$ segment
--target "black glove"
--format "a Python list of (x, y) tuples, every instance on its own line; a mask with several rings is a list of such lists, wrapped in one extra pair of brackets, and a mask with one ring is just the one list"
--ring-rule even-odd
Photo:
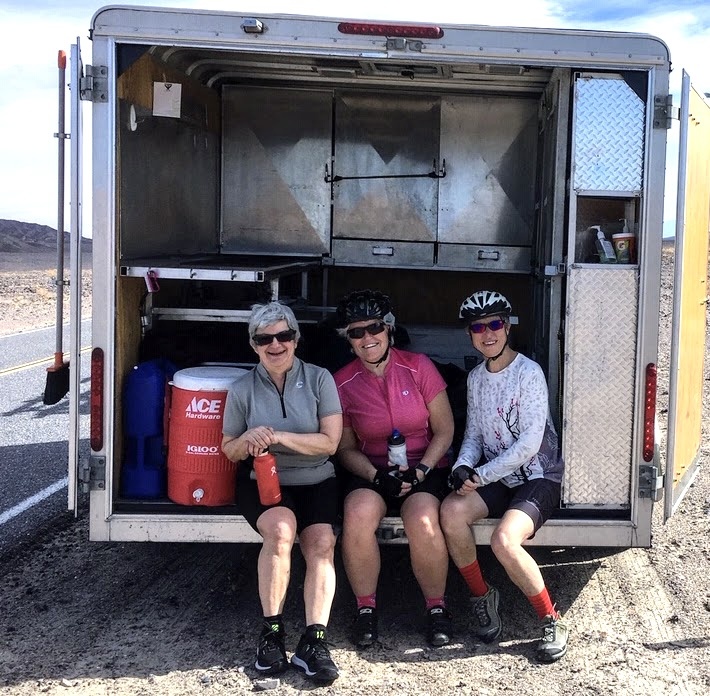
[(467, 465), (462, 465), (454, 469), (449, 476), (449, 487), (456, 491), (458, 491), (463, 485), (466, 480), (473, 480), (474, 470), (473, 468)]
[(407, 470), (398, 474), (398, 477), (402, 482), (411, 484), (412, 488), (415, 488), (420, 482), (417, 476), (417, 468), (408, 468)]
[(390, 473), (399, 471), (397, 466), (383, 469), (378, 469), (374, 479), (373, 484), (380, 494), (386, 497), (398, 497), (401, 492), (402, 484), (402, 479)]

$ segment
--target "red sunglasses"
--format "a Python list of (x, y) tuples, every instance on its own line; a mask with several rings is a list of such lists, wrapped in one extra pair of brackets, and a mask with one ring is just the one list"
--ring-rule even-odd
[(468, 328), (471, 333), (478, 334), (484, 334), (487, 328), (494, 332), (502, 329), (505, 325), (505, 321), (501, 319), (494, 319), (488, 323), (478, 322), (470, 324)]

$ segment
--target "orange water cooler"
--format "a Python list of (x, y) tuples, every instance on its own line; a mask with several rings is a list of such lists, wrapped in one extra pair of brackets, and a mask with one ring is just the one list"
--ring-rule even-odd
[(167, 492), (169, 500), (184, 505), (218, 506), (231, 504), (235, 502), (237, 464), (228, 460), (221, 450), (222, 425), (227, 392), (232, 382), (247, 371), (240, 368), (221, 366), (200, 366), (176, 371), (171, 384), (167, 468)]

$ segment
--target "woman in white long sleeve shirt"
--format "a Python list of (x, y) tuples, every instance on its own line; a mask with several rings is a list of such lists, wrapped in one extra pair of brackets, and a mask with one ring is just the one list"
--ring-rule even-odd
[(502, 629), (498, 608), (499, 592), (484, 581), (477, 559), (475, 539), (471, 527), (475, 521), (486, 518), (500, 518), (491, 538), (491, 548), (511, 579), (527, 597), (542, 622), (542, 637), (536, 648), (536, 657), (542, 662), (552, 662), (562, 657), (567, 650), (568, 630), (550, 597), (537, 563), (523, 547), (558, 506), (564, 464), (559, 452), (558, 438), (550, 417), (547, 384), (540, 366), (512, 349), (509, 344), (511, 306), (507, 299), (498, 292), (478, 291), (465, 300), (460, 309), (460, 318), (466, 321), (472, 344), (486, 359), (467, 376), (467, 424), (459, 455), (452, 469), (451, 484), (454, 489), (441, 506), (441, 522), (451, 557), (470, 588), (477, 636), (486, 643), (498, 638)]

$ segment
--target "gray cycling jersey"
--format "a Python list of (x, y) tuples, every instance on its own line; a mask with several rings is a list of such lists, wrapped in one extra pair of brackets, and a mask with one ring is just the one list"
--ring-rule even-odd
[[(223, 434), (232, 437), (238, 437), (251, 427), (269, 426), (277, 430), (298, 433), (319, 433), (321, 418), (342, 412), (341, 406), (333, 377), (327, 370), (295, 358), (294, 365), (286, 375), (283, 394), (279, 394), (278, 390), (261, 363), (246, 374), (238, 378), (229, 388), (223, 420)], [(305, 485), (318, 483), (334, 475), (334, 466), (325, 455), (307, 455), (298, 453), (278, 444), (270, 448), (276, 459), (281, 485)]]

